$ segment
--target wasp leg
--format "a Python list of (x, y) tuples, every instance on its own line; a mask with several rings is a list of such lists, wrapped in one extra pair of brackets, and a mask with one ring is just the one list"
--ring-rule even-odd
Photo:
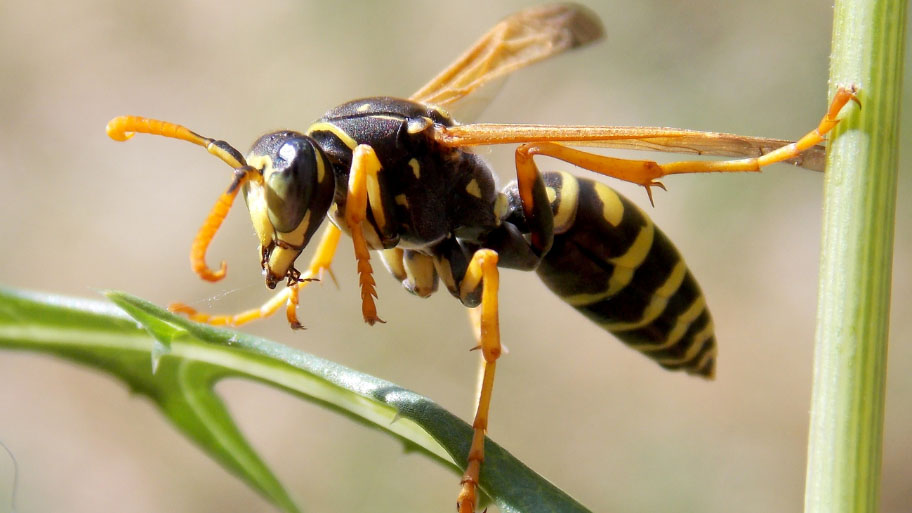
[(323, 235), (304, 275), (295, 283), (285, 288), (290, 291), (286, 306), (286, 317), (289, 324), (293, 329), (300, 329), (304, 327), (298, 320), (296, 314), (300, 289), (313, 280), (322, 280), (324, 272), (328, 274), (338, 287), (338, 283), (331, 269), (331, 264), (342, 232), (334, 225), (328, 223)]
[(535, 149), (547, 145), (552, 145), (564, 149), (571, 149), (552, 143), (536, 143), (521, 145), (516, 151), (515, 161), (517, 174), (517, 184), (523, 211), (530, 235), (531, 248), (539, 258), (549, 250), (553, 242), (553, 214), (541, 174), (532, 158)]
[[(476, 344), (471, 350), (473, 351), (481, 349), (481, 308), (469, 308), (467, 311), (470, 325)], [(473, 409), (478, 409), (484, 381), (484, 374), (486, 362), (482, 353), (478, 361), (479, 366), (477, 370), (476, 379), (476, 385)]]
[(238, 326), (252, 321), (270, 316), (280, 309), (280, 307), (288, 302), (293, 289), (297, 290), (297, 286), (290, 286), (280, 291), (258, 308), (251, 309), (232, 315), (211, 315), (199, 312), (194, 308), (184, 303), (177, 302), (168, 305), (168, 310), (182, 314), (194, 321), (214, 325)]
[(382, 167), (374, 151), (370, 146), (362, 144), (356, 147), (353, 153), (344, 218), (352, 238), (359, 276), (359, 282), (361, 291), (362, 311), (365, 322), (372, 325), (377, 322), (385, 322), (378, 317), (374, 300), (377, 297), (370, 259), (369, 249), (361, 225), (366, 219), (368, 203), (381, 232), (387, 223), (379, 195), (379, 184), (377, 175)]
[(457, 508), (460, 513), (473, 513), (477, 501), (476, 490), (478, 485), (481, 466), (484, 459), (484, 444), (487, 427), (497, 359), (501, 353), (498, 313), (498, 290), (499, 286), (498, 253), (488, 249), (480, 249), (474, 253), (460, 286), (460, 291), (463, 296), (468, 296), (482, 286), (482, 296), (480, 308), (480, 327), (479, 346), (484, 362), (484, 367), (477, 408), (473, 424), (474, 433), (467, 459), (467, 466), (461, 481), (462, 487), (457, 500)]
[(296, 317), (296, 310), (300, 289), (316, 279), (320, 279), (325, 271), (335, 280), (330, 267), (341, 233), (339, 229), (329, 223), (315, 253), (311, 260), (308, 269), (301, 276), (298, 282), (292, 284), (280, 291), (258, 308), (251, 309), (234, 315), (211, 315), (199, 312), (189, 305), (182, 303), (173, 303), (167, 307), (170, 311), (183, 314), (192, 320), (215, 325), (224, 325), (237, 326), (273, 315), (284, 305), (286, 305), (286, 316), (291, 327), (295, 329), (303, 327)]
[[(534, 167), (530, 163), (534, 155), (546, 155), (594, 172), (634, 183), (645, 187), (652, 203), (651, 186), (664, 187), (658, 179), (671, 174), (717, 172), (757, 172), (763, 167), (791, 159), (824, 140), (826, 134), (840, 122), (837, 116), (841, 109), (850, 101), (858, 102), (856, 95), (857, 89), (852, 87), (838, 90), (827, 112), (817, 126), (797, 141), (786, 145), (758, 157), (717, 161), (681, 161), (662, 164), (646, 160), (633, 160), (608, 157), (574, 149), (554, 142), (534, 142), (521, 145), (516, 151), (517, 166)], [(520, 191), (524, 204), (526, 199), (522, 186)]]
[(320, 241), (314, 254), (308, 266), (307, 277), (310, 278), (316, 277), (317, 279), (322, 280), (324, 272), (328, 273), (336, 286), (338, 286), (335, 276), (331, 268), (331, 264), (341, 236), (341, 231), (331, 223), (327, 223)]
[[(474, 337), (476, 341), (476, 345), (471, 350), (473, 351), (481, 349), (481, 308), (468, 308), (467, 312), (471, 329)], [(477, 379), (473, 407), (477, 411), (482, 389), (484, 382), (484, 374), (486, 362), (482, 353), (479, 359), (479, 365), (476, 377)], [(501, 355), (509, 354), (509, 348), (501, 342)], [(499, 265), (502, 265), (502, 261), (499, 261)]]
[(521, 154), (517, 148), (516, 157), (517, 181), (524, 215), (529, 226), (531, 241), (531, 246), (539, 256), (547, 252), (553, 241), (553, 218), (541, 174), (530, 155)]

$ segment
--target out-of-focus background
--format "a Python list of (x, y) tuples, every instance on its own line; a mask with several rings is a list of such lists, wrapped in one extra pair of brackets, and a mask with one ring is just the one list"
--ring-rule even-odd
[[(531, 2), (301, 2), (265, 0), (227, 7), (221, 2), (15, 2), (0, 15), (0, 284), (95, 298), (99, 289), (122, 289), (162, 304), (181, 299), (209, 312), (231, 312), (259, 304), (269, 296), (259, 272), (255, 238), (242, 204), (229, 217), (210, 251), (210, 264), (229, 260), (229, 279), (215, 285), (199, 282), (187, 263), (190, 241), (213, 202), (230, 180), (226, 166), (190, 144), (146, 136), (119, 145), (103, 134), (108, 118), (130, 113), (172, 120), (245, 149), (262, 132), (280, 128), (301, 128), (336, 104), (364, 95), (410, 95), (496, 21)], [(616, 341), (553, 297), (532, 273), (502, 273), (502, 330), (510, 352), (499, 367), (490, 434), (525, 462), (596, 511), (650, 512), (659, 511), (743, 512), (798, 511), (802, 506), (821, 216), (822, 175), (778, 165), (760, 175), (669, 178), (649, 212), (683, 252), (709, 299), (720, 344), (718, 375), (713, 383), (666, 371)], [(484, 121), (673, 126), (793, 139), (813, 127), (825, 110), (832, 2), (617, 0), (585, 2), (603, 18), (608, 40), (515, 75), (483, 117)], [(188, 443), (145, 401), (106, 377), (43, 356), (3, 352), (0, 356), (0, 439), (19, 459), (18, 512), (270, 511), (270, 506)], [(258, 384), (231, 381), (218, 386), (246, 432), (307, 511), (450, 511), (458, 488), (456, 475), (377, 432)], [(292, 333), (281, 318), (250, 326), (251, 331), (407, 386), (470, 419), (476, 364), (465, 312), (445, 291), (426, 301), (411, 297), (385, 274), (378, 274), (380, 315), (389, 323), (369, 328), (361, 322), (352, 251), (343, 243), (334, 267), (342, 287), (314, 286), (303, 293), (300, 316), (310, 329)], [(912, 504), (912, 345), (910, 205), (899, 201), (882, 502), (884, 512), (907, 512)], [(511, 176), (512, 148), (486, 153), (505, 183)], [(9, 462), (0, 452), (0, 497), (8, 497)], [(645, 194), (621, 184), (619, 188), (645, 207)], [(909, 195), (910, 174), (902, 172), (900, 198)], [(543, 160), (542, 168), (566, 168)]]

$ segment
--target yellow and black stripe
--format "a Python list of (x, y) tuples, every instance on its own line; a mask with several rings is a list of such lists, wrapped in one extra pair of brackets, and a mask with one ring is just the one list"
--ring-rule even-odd
[(713, 377), (716, 351), (713, 323), (700, 288), (673, 244), (637, 206), (605, 185), (563, 173), (542, 173), (554, 216), (554, 242), (536, 270), (548, 287), (573, 307), (632, 347), (642, 352), (665, 368), (682, 370), (707, 377)]

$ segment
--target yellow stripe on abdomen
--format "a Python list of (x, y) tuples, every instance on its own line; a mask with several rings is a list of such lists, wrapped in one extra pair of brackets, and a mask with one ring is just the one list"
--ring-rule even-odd
[(664, 367), (709, 377), (713, 375), (716, 348), (713, 326), (702, 292), (674, 246), (640, 209), (606, 186), (584, 179), (577, 179), (578, 188), (574, 222), (563, 233), (555, 234), (553, 247), (544, 257), (537, 271), (544, 282), (559, 296), (593, 321)]

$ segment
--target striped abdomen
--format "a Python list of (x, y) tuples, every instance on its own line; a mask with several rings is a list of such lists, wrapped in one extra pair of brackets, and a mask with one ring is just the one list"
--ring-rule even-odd
[(605, 185), (563, 173), (543, 173), (554, 216), (554, 243), (536, 270), (548, 287), (573, 307), (632, 347), (669, 369), (683, 369), (689, 373), (713, 377), (716, 350), (713, 323), (700, 288), (673, 244), (638, 207)]

